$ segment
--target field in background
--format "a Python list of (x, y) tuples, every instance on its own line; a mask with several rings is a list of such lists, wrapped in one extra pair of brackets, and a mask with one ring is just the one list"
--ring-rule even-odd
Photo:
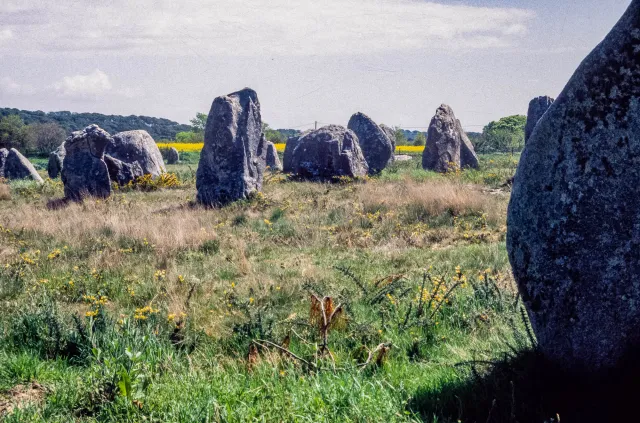
[[(41, 186), (23, 180), (0, 185), (0, 380), (0, 412), (7, 422), (268, 421), (415, 421), (440, 422), (473, 421), (458, 391), (473, 377), (468, 366), (456, 367), (461, 362), (492, 360), (528, 346), (504, 246), (506, 205), (510, 193), (504, 183), (513, 175), (517, 158), (505, 155), (481, 156), (482, 169), (439, 175), (421, 170), (418, 158), (396, 164), (368, 181), (327, 184), (289, 181), (284, 174), (267, 174), (262, 195), (218, 210), (208, 210), (193, 204), (198, 153), (194, 149), (182, 155), (182, 164), (167, 166), (181, 183), (169, 189), (155, 185), (118, 190), (110, 199), (74, 204), (62, 209), (46, 209), (48, 200), (62, 196), (62, 183), (48, 180)], [(33, 160), (42, 173), (47, 161)]]
[[(158, 148), (164, 149), (174, 147), (180, 152), (197, 152), (201, 151), (204, 145), (203, 143), (158, 143)], [(396, 153), (401, 154), (421, 154), (424, 149), (424, 146), (397, 146), (396, 149)], [(286, 146), (285, 144), (274, 144), (278, 152), (283, 153)]]

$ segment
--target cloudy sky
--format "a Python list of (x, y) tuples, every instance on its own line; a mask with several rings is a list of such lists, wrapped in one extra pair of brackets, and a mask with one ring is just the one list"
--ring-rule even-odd
[(598, 44), (623, 13), (631, 0), (278, 0), (0, 0), (0, 106), (49, 111), (65, 110), (164, 117), (186, 123), (198, 111), (207, 112), (214, 97), (248, 86), (257, 90), (262, 106), (263, 119), (278, 128), (309, 128), (313, 122), (346, 124), (351, 114), (360, 110), (382, 123), (410, 128), (426, 126), (440, 103), (450, 104), (467, 130), (480, 130), (485, 123), (503, 116), (526, 112), (528, 101), (536, 95), (557, 95), (582, 59)]

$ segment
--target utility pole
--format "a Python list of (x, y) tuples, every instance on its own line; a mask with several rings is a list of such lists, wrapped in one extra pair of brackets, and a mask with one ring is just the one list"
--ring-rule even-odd
[(319, 122), (315, 121), (315, 130), (317, 130), (318, 123)]

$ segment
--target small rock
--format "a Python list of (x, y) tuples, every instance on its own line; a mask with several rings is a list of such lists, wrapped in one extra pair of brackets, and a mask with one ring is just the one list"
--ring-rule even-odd
[(283, 167), (280, 161), (279, 156), (277, 150), (275, 146), (272, 142), (267, 142), (266, 165), (273, 171), (282, 171)]
[(11, 180), (12, 179), (32, 179), (40, 183), (44, 182), (41, 176), (37, 172), (32, 163), (17, 150), (14, 147), (9, 150), (5, 149), (0, 149), (0, 177)]

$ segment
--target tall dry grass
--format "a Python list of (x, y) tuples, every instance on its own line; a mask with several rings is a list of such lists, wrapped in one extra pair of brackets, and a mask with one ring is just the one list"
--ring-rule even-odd
[(4, 183), (0, 183), (0, 201), (5, 200), (11, 200), (11, 193), (9, 185), (8, 185)]
[(454, 180), (436, 179), (420, 182), (408, 178), (402, 181), (390, 183), (367, 184), (357, 191), (357, 198), (363, 205), (365, 211), (374, 212), (378, 210), (385, 211), (396, 211), (412, 207), (419, 208), (430, 216), (438, 216), (448, 212), (454, 215), (485, 213), (489, 221), (497, 223), (504, 213), (504, 205), (493, 196), (482, 191), (476, 186), (463, 184)]

